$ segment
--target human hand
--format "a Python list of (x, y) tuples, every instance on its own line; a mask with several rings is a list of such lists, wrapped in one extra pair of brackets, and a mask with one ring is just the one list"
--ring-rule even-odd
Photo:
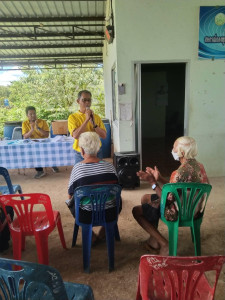
[(135, 174), (137, 174), (137, 175), (140, 179), (141, 180), (147, 181), (151, 184), (157, 183), (156, 182), (156, 181), (154, 177), (151, 173), (149, 173), (145, 172), (141, 170)]
[(94, 114), (92, 110), (91, 111), (90, 107), (86, 107), (85, 116), (86, 114), (86, 120), (88, 120), (92, 121), (93, 117), (93, 113)]
[(38, 125), (38, 119), (36, 119), (35, 122), (35, 126), (38, 130), (40, 127)]
[(35, 124), (36, 126), (35, 122), (30, 122), (31, 130), (33, 131), (35, 128)]
[(156, 165), (154, 168), (154, 169), (150, 167), (146, 167), (146, 172), (153, 175), (156, 181), (158, 181), (160, 177), (161, 176), (159, 171)]

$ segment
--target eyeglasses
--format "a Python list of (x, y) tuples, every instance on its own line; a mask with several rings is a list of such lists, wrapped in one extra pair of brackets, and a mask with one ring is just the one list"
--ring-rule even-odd
[(83, 103), (87, 102), (91, 102), (93, 100), (89, 98), (83, 98), (81, 99)]

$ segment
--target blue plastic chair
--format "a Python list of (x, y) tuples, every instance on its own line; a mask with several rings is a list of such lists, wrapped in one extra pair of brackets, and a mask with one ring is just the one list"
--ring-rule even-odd
[(13, 300), (39, 300), (37, 299), (46, 300), (94, 300), (93, 292), (90, 286), (86, 285), (67, 282), (63, 282), (60, 273), (52, 267), (40, 264), (9, 259), (0, 258), (0, 284), (1, 296), (3, 293), (4, 297), (3, 299), (0, 295), (0, 299)]
[(7, 184), (7, 186), (0, 186), (0, 190), (1, 194), (15, 194), (16, 192), (20, 192), (18, 193), (22, 194), (22, 190), (20, 185), (12, 185), (11, 179), (7, 169), (3, 167), (0, 167), (0, 176), (1, 174), (4, 178)]
[[(121, 190), (121, 186), (112, 184), (103, 185), (95, 185), (83, 186), (76, 189), (74, 194), (75, 202), (75, 220), (74, 231), (73, 236), (72, 247), (74, 247), (76, 243), (78, 231), (80, 225), (82, 228), (82, 234), (83, 256), (83, 267), (85, 272), (88, 273), (90, 272), (90, 257), (91, 253), (92, 233), (92, 226), (104, 226), (106, 233), (106, 239), (108, 252), (109, 266), (109, 271), (112, 271), (114, 268), (114, 237), (116, 240), (120, 240), (119, 232), (117, 224), (119, 210)], [(82, 203), (82, 198), (87, 197), (90, 199), (92, 208), (92, 220), (91, 224), (84, 224), (79, 221), (79, 211), (80, 203)], [(111, 222), (106, 222), (105, 217), (105, 206), (108, 198), (113, 195), (115, 198), (116, 214), (116, 218)]]

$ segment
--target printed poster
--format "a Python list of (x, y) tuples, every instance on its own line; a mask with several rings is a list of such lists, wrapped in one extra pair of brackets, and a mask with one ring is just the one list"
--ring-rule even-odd
[(204, 6), (200, 8), (199, 25), (199, 46), (198, 55), (199, 59), (225, 59), (225, 6)]

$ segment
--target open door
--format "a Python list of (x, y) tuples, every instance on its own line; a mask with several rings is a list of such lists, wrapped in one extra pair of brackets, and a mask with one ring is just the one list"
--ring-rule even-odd
[(171, 152), (174, 141), (180, 136), (184, 135), (185, 91), (185, 81), (186, 63), (151, 63), (147, 64), (137, 64), (135, 69), (136, 73), (136, 88), (137, 92), (136, 99), (138, 99), (136, 105), (136, 138), (137, 149), (141, 155), (142, 159), (142, 169), (144, 170), (146, 166), (154, 167), (156, 164), (163, 176), (169, 176), (173, 170), (177, 169), (179, 162), (174, 161)]

